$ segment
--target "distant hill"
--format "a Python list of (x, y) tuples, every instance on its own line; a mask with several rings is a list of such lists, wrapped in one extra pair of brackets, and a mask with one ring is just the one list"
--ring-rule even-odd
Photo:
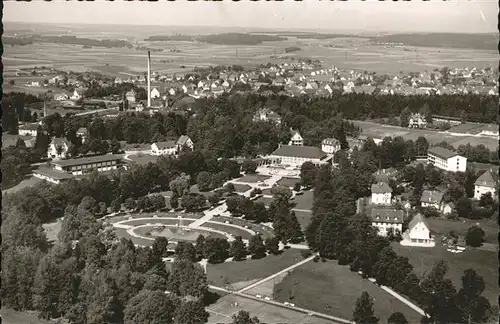
[(396, 34), (377, 37), (372, 38), (373, 41), (382, 42), (387, 42), (402, 43), (408, 46), (431, 47), (437, 47), (460, 48), (467, 49), (490, 50), (497, 50), (499, 40), (497, 34), (469, 34), (447, 33), (429, 33), (427, 34)]
[(286, 38), (272, 35), (258, 35), (242, 33), (223, 33), (219, 34), (199, 35), (196, 36), (184, 35), (158, 36), (151, 36), (144, 41), (195, 41), (218, 45), (258, 45), (264, 42), (269, 41), (279, 41), (286, 40)]

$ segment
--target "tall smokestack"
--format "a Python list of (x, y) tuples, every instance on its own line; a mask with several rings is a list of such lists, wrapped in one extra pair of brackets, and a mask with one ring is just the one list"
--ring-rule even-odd
[(148, 51), (147, 68), (148, 69), (147, 72), (147, 107), (151, 107), (151, 80), (151, 68), (150, 55), (150, 51)]

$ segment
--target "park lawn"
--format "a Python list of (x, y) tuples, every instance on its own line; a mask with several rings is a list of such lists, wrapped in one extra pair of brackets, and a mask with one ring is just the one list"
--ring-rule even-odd
[(252, 188), (248, 185), (237, 184), (233, 184), (235, 188), (235, 192), (239, 193), (243, 193), (249, 190), (250, 189)]
[(299, 250), (293, 249), (287, 249), (278, 255), (269, 255), (261, 259), (249, 259), (242, 261), (227, 262), (219, 264), (207, 264), (207, 279), (213, 285), (221, 287), (224, 287), (227, 282), (232, 284), (238, 282), (255, 280), (259, 279), (263, 279), (292, 265), (303, 260)]
[(239, 178), (235, 180), (239, 182), (250, 183), (256, 183), (260, 181), (264, 181), (270, 178), (269, 176), (257, 174), (248, 174), (240, 178)]
[(210, 222), (206, 222), (201, 225), (201, 229), (205, 228), (212, 229), (224, 232), (224, 233), (228, 233), (235, 237), (237, 236), (241, 236), (243, 240), (250, 240), (253, 235), (245, 230), (236, 227), (230, 226), (228, 226), (222, 223), (212, 221)]
[(307, 210), (311, 210), (312, 208), (314, 196), (313, 198), (313, 191), (306, 191), (301, 195), (297, 195), (294, 197), (294, 201), (296, 204), (295, 209)]
[(458, 291), (461, 287), (461, 278), (466, 269), (474, 269), (478, 274), (482, 276), (485, 282), (485, 290), (482, 294), (493, 304), (497, 304), (498, 294), (498, 256), (497, 252), (486, 251), (468, 248), (463, 252), (455, 254), (447, 251), (445, 247), (439, 246), (432, 248), (405, 247), (394, 242), (393, 247), (397, 254), (407, 257), (414, 268), (415, 274), (420, 277), (423, 274), (430, 272), (435, 263), (441, 260), (445, 261), (449, 268), (447, 275), (453, 282)]
[(455, 221), (436, 218), (427, 218), (426, 220), (434, 233), (440, 235), (447, 234), (451, 231), (453, 231), (459, 235), (465, 237), (469, 228), (474, 225), (478, 223), (480, 227), (484, 230), (485, 234), (485, 242), (499, 245), (498, 244), (498, 227), (497, 223), (493, 220), (489, 219), (475, 220), (461, 220)]
[(298, 178), (282, 177), (277, 183), (278, 185), (288, 187), (294, 187), (295, 184), (300, 182), (300, 179)]
[(402, 312), (410, 323), (420, 323), (421, 315), (368, 280), (363, 278), (355, 272), (351, 272), (348, 266), (339, 266), (337, 261), (315, 262), (311, 261), (296, 268), (275, 287), (275, 300), (282, 302), (289, 301), (300, 307), (351, 320), (354, 306), (361, 293), (365, 290), (374, 300), (375, 315), (380, 318), (380, 323), (386, 323), (389, 316), (394, 312)]
[(128, 155), (128, 159), (134, 161), (132, 162), (138, 165), (146, 165), (150, 163), (156, 163), (159, 157), (147, 154), (140, 153), (138, 154)]
[(298, 221), (301, 226), (302, 230), (305, 230), (307, 226), (308, 226), (310, 222), (312, 217), (312, 213), (310, 212), (298, 211), (294, 211)]

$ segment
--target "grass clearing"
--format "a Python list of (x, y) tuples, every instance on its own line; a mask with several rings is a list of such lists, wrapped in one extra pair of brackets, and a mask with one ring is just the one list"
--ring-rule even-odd
[(308, 191), (304, 191), (302, 195), (297, 195), (293, 198), (296, 204), (295, 209), (307, 210), (311, 210), (312, 208), (314, 198), (313, 193), (314, 192), (310, 190)]
[(485, 232), (485, 243), (498, 244), (498, 226), (495, 221), (491, 220), (459, 220), (455, 221), (449, 220), (445, 220), (437, 218), (427, 218), (426, 220), (430, 227), (433, 232), (439, 235), (447, 235), (450, 231), (454, 231), (457, 235), (465, 237), (469, 228), (474, 225), (478, 224)]
[(296, 211), (294, 211), (298, 221), (301, 226), (302, 230), (305, 230), (306, 228), (309, 224), (311, 220), (312, 216), (312, 212)]
[(445, 247), (439, 246), (432, 248), (405, 247), (398, 244), (393, 244), (395, 251), (400, 255), (407, 257), (414, 268), (415, 273), (419, 276), (430, 271), (436, 262), (443, 260), (447, 263), (449, 268), (447, 276), (452, 280), (457, 290), (461, 288), (461, 278), (466, 269), (473, 269), (484, 278), (486, 290), (482, 294), (493, 304), (497, 304), (498, 292), (498, 256), (497, 252), (485, 251), (469, 248), (463, 252), (455, 254), (447, 251)]
[(374, 300), (374, 307), (375, 313), (380, 319), (380, 323), (385, 323), (392, 312), (402, 312), (410, 323), (418, 323), (422, 317), (417, 312), (384, 291), (375, 284), (366, 279), (362, 279), (358, 274), (349, 270), (348, 266), (339, 266), (335, 260), (326, 262), (309, 262), (296, 268), (276, 286), (275, 298), (282, 302), (289, 301), (300, 307), (352, 320), (352, 312), (357, 299), (363, 291), (367, 291)]
[(260, 181), (264, 181), (270, 178), (271, 177), (263, 175), (257, 174), (248, 174), (240, 178), (239, 178), (235, 180), (239, 182), (250, 183), (256, 183)]
[(235, 188), (235, 192), (239, 193), (243, 193), (249, 190), (250, 189), (252, 188), (248, 185), (238, 184), (234, 184), (233, 182), (233, 184)]
[(288, 187), (293, 187), (296, 183), (300, 182), (300, 179), (298, 178), (282, 177), (277, 183), (278, 185)]
[(212, 285), (223, 287), (228, 283), (232, 284), (244, 281), (250, 281), (258, 279), (263, 279), (292, 265), (303, 260), (299, 250), (293, 249), (287, 249), (278, 255), (269, 255), (261, 259), (250, 259), (242, 261), (227, 262), (219, 264), (207, 264), (207, 278)]
[(4, 324), (51, 324), (55, 322), (49, 321), (38, 318), (36, 312), (32, 311), (26, 311), (22, 312), (9, 309), (3, 306), (0, 312), (1, 316), (1, 322)]
[(135, 154), (129, 155), (128, 154), (127, 159), (133, 161), (134, 164), (141, 165), (146, 165), (150, 163), (156, 163), (158, 159), (158, 157), (153, 155), (138, 153), (140, 154)]

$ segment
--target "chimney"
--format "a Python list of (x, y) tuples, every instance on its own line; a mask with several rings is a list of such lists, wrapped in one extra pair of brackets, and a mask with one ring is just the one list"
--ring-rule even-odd
[(147, 102), (147, 106), (148, 108), (151, 107), (151, 85), (150, 81), (151, 77), (151, 68), (150, 55), (150, 51), (148, 51), (147, 64)]

